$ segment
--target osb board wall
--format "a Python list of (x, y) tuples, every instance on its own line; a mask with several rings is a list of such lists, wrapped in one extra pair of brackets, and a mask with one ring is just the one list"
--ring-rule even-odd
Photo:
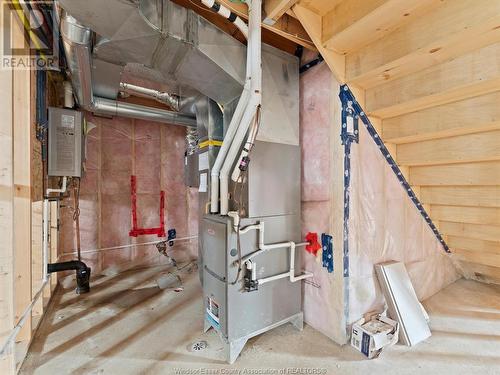
[[(131, 212), (130, 179), (131, 175), (137, 175), (137, 208), (138, 226), (143, 227), (158, 227), (159, 223), (160, 190), (165, 191), (165, 229), (176, 228), (178, 238), (197, 235), (197, 190), (187, 188), (184, 184), (184, 174), (185, 128), (178, 126), (161, 124), (147, 121), (119, 118), (110, 119), (86, 114), (87, 121), (96, 127), (89, 132), (87, 139), (87, 157), (84, 176), (81, 181), (80, 204), (80, 217), (81, 247), (82, 251), (148, 242), (159, 240), (156, 235), (140, 236), (136, 238), (128, 236), (131, 225)], [(128, 268), (155, 265), (166, 262), (166, 257), (159, 255), (155, 245), (137, 245), (126, 248), (82, 254), (82, 260), (93, 269), (93, 275), (105, 269), (123, 270)], [(75, 255), (67, 254), (75, 252), (75, 225), (73, 219), (73, 197), (63, 200), (60, 212), (61, 223), (59, 252), (64, 260), (74, 259)], [(185, 242), (177, 242), (172, 249), (172, 256), (181, 261), (196, 257), (196, 240)]]

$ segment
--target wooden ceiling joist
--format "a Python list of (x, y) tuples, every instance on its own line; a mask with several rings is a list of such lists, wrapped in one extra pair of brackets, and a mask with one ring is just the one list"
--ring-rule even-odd
[[(301, 23), (296, 19), (287, 14), (283, 14), (272, 26), (264, 23), (262, 25), (265, 29), (269, 30), (295, 43), (311, 50), (317, 50), (315, 45)], [(247, 5), (240, 3), (235, 3), (228, 0), (218, 0), (218, 1), (243, 19), (248, 20), (248, 9)]]
[(342, 2), (347, 0), (300, 0), (300, 5), (310, 10), (320, 16), (324, 16), (336, 6)]
[(264, 0), (264, 6), (265, 18), (263, 22), (268, 25), (274, 25), (278, 20), (282, 16), (291, 9), (291, 7), (299, 0)]
[(321, 44), (322, 32), (322, 20), (321, 16), (307, 8), (300, 5), (294, 5), (293, 10), (299, 20), (306, 29), (308, 33), (331, 70), (340, 83), (345, 83), (345, 56), (336, 52), (327, 49)]
[[(265, 43), (273, 46), (291, 54), (295, 53), (298, 45), (302, 46), (308, 49), (316, 50), (316, 48), (306, 32), (298, 20), (288, 15), (283, 15), (275, 25), (267, 25), (263, 24), (262, 41)], [(186, 8), (191, 9), (225, 32), (231, 35), (242, 43), (246, 42), (245, 38), (234, 24), (214, 12), (202, 4), (200, 0), (172, 0), (173, 2)], [(239, 16), (246, 20), (248, 19), (248, 15), (247, 6), (242, 3), (233, 3), (227, 0), (217, 0), (222, 4)]]

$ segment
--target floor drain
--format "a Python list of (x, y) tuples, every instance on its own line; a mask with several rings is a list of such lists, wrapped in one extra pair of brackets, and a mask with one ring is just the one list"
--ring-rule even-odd
[(191, 351), (201, 351), (207, 348), (208, 347), (208, 343), (205, 341), (197, 341), (191, 345)]

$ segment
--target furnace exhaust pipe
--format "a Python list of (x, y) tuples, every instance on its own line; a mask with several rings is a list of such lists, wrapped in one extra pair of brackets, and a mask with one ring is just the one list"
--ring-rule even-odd
[[(217, 213), (219, 210), (219, 182), (220, 172), (233, 140), (249, 102), (251, 85), (251, 74), (253, 61), (250, 47), (247, 47), (246, 74), (244, 87), (227, 131), (211, 172), (210, 213)], [(203, 4), (225, 17), (230, 17), (233, 13), (213, 0), (202, 0)], [(250, 43), (249, 30), (247, 25), (238, 17), (233, 21)]]
[(251, 0), (249, 7), (249, 37), (247, 51), (247, 56), (251, 57), (250, 96), (249, 101), (244, 111), (235, 135), (220, 173), (220, 199), (221, 203), (220, 212), (221, 215), (227, 215), (229, 210), (229, 176), (230, 170), (234, 164), (239, 152), (244, 139), (261, 103), (262, 79), (261, 32), (261, 11), (262, 0)]

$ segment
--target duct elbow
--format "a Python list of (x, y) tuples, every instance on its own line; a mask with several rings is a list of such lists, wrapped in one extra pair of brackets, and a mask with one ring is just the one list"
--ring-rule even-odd
[(61, 20), (60, 29), (69, 70), (71, 74), (71, 79), (74, 93), (79, 106), (89, 110), (93, 104), (93, 99), (91, 63), (91, 53), (93, 33), (91, 29), (81, 24), (73, 17), (65, 12)]
[(92, 30), (78, 22), (76, 19), (66, 12), (64, 12), (61, 20), (60, 29), (61, 35), (64, 41), (70, 44), (77, 45), (82, 45), (87, 46), (91, 44), (92, 38)]
[(159, 92), (156, 96), (156, 100), (162, 103), (164, 103), (168, 105), (173, 109), (176, 111), (179, 111), (179, 97), (170, 94), (165, 92)]

